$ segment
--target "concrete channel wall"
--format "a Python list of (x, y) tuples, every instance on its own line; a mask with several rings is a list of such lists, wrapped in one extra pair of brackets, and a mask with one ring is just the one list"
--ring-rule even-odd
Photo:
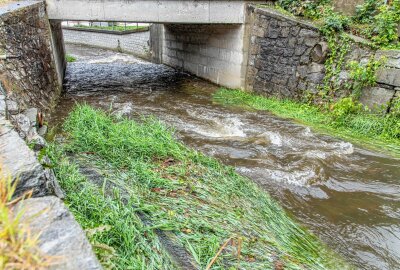
[(245, 79), (243, 71), (246, 67), (244, 59), (247, 53), (244, 40), (245, 34), (245, 25), (194, 25), (172, 24), (167, 24), (162, 26), (160, 46), (162, 46), (162, 63), (188, 72), (200, 77), (211, 81), (217, 84), (232, 88), (243, 88)]
[(149, 47), (150, 31), (142, 31), (133, 33), (123, 34), (108, 33), (99, 31), (90, 31), (75, 30), (71, 28), (64, 28), (63, 31), (64, 39), (65, 43), (78, 44), (87, 46), (96, 47), (114, 50), (132, 54), (141, 58), (150, 59), (150, 49)]

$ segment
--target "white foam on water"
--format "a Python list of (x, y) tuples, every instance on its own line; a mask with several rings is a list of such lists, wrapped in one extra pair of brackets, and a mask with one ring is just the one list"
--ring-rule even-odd
[(106, 63), (122, 62), (127, 63), (135, 63), (146, 64), (147, 62), (139, 60), (139, 59), (125, 55), (117, 54), (116, 54), (102, 58), (97, 59), (93, 59), (88, 61), (87, 62), (91, 64)]
[(329, 156), (331, 156), (331, 154), (327, 152), (325, 152), (318, 150), (309, 150), (304, 153), (304, 155), (305, 157), (313, 159), (317, 158), (318, 159), (325, 159)]
[(274, 145), (278, 146), (282, 146), (283, 144), (283, 137), (279, 134), (274, 132), (268, 131), (266, 132), (264, 132), (263, 135)]
[(308, 127), (307, 127), (303, 130), (302, 134), (303, 136), (308, 137), (312, 137), (313, 135), (313, 133), (312, 133), (310, 128)]
[(208, 118), (208, 125), (196, 126), (194, 129), (195, 132), (203, 136), (208, 137), (217, 138), (242, 137), (246, 137), (246, 134), (242, 128), (243, 124), (239, 119), (235, 117), (220, 119), (216, 118)]
[(335, 152), (340, 155), (342, 154), (345, 155), (349, 155), (354, 153), (354, 148), (352, 144), (348, 142), (345, 142), (341, 141), (343, 142), (334, 143), (333, 145), (335, 149)]

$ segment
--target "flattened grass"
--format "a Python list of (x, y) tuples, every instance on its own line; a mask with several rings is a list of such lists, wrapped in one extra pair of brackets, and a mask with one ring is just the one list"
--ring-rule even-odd
[(295, 101), (289, 100), (282, 100), (271, 97), (267, 97), (239, 90), (222, 89), (217, 91), (213, 96), (214, 101), (227, 106), (236, 106), (258, 110), (268, 111), (280, 117), (289, 118), (306, 125), (309, 125), (321, 131), (330, 135), (350, 140), (373, 149), (384, 150), (392, 155), (400, 156), (400, 139), (399, 135), (400, 127), (400, 120), (393, 117), (388, 117), (365, 113), (349, 114), (338, 119), (334, 117), (328, 112), (321, 111), (318, 107)]
[[(334, 256), (313, 236), (293, 221), (273, 199), (248, 179), (236, 174), (233, 168), (225, 166), (216, 160), (187, 148), (176, 140), (171, 130), (155, 119), (142, 119), (138, 121), (115, 119), (104, 112), (85, 105), (77, 105), (66, 121), (64, 127), (68, 143), (62, 151), (68, 151), (80, 156), (97, 167), (106, 170), (107, 179), (128, 194), (128, 199), (152, 221), (152, 226), (134, 231), (130, 234), (133, 239), (142, 237), (143, 231), (149, 232), (154, 228), (171, 231), (203, 269), (211, 262), (223, 243), (232, 238), (228, 245), (214, 263), (211, 269), (274, 269), (281, 264), (286, 269), (342, 269), (349, 268), (342, 261)], [(113, 214), (105, 220), (110, 210), (101, 206), (106, 202), (111, 205), (120, 205), (118, 196), (112, 199), (103, 199), (101, 193), (87, 204), (87, 194), (93, 194), (86, 190), (91, 184), (81, 178), (75, 183), (68, 179), (70, 174), (64, 172), (59, 161), (55, 168), (60, 181), (66, 191), (68, 203), (85, 227), (110, 225), (113, 229), (113, 219), (119, 219), (123, 223), (135, 212), (134, 208), (121, 207), (121, 211), (126, 211), (125, 216)], [(113, 247), (125, 249), (124, 245), (130, 244), (119, 241), (111, 243), (105, 235), (102, 241)], [(142, 255), (148, 261), (156, 255), (147, 249)], [(63, 160), (62, 155), (52, 156), (53, 161)], [(151, 269), (168, 269), (154, 265)], [(124, 232), (117, 230), (113, 238)], [(130, 256), (126, 252), (116, 256)]]

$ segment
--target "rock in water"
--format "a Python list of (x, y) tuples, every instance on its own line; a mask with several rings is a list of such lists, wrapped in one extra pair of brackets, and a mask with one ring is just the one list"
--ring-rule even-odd
[(131, 114), (133, 110), (133, 106), (132, 103), (128, 102), (130, 103), (115, 104), (115, 105), (117, 108), (118, 109), (114, 111), (113, 114), (114, 115), (119, 118), (122, 117), (127, 117)]
[(44, 125), (38, 129), (38, 134), (43, 137), (47, 133), (48, 127), (45, 125)]

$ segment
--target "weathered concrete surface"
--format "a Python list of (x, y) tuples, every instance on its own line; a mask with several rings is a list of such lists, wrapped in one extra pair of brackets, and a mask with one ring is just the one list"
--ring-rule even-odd
[(106, 1), (56, 0), (46, 0), (49, 18), (53, 20), (76, 20), (99, 21), (151, 22), (158, 23), (210, 23), (239, 24), (244, 23), (244, 7), (246, 2), (266, 2), (259, 0), (252, 1), (234, 0), (168, 0), (164, 1), (152, 0), (130, 0), (126, 1), (122, 0)]
[[(56, 25), (50, 25), (46, 13), (44, 2), (29, 1), (6, 5), (0, 9), (0, 54), (5, 54), (11, 57), (5, 60), (0, 60), (0, 82), (2, 82), (8, 97), (12, 101), (17, 102), (21, 110), (34, 106), (42, 110), (49, 110), (54, 107), (61, 92), (63, 74), (65, 66), (64, 55), (62, 49), (63, 44), (61, 39), (62, 35), (57, 30)], [(53, 32), (49, 31), (52, 27)]]
[(150, 49), (148, 44), (150, 37), (150, 32), (146, 31), (131, 33), (122, 35), (112, 34), (113, 33), (97, 32), (78, 31), (71, 29), (63, 29), (64, 39), (65, 43), (78, 44), (87, 46), (96, 47), (114, 50), (119, 50), (123, 52), (132, 54), (141, 58), (148, 59), (150, 58)]
[(47, 269), (78, 270), (78, 269), (89, 270), (103, 269), (93, 253), (92, 248), (86, 237), (84, 232), (80, 226), (59, 198), (52, 196), (38, 198), (32, 198), (19, 203), (16, 207), (24, 206), (25, 211), (22, 217), (22, 221), (28, 222), (33, 234), (40, 233), (39, 242), (39, 248), (45, 254), (53, 256), (54, 264)]
[(247, 52), (245, 40), (245, 25), (201, 25), (171, 24), (165, 24), (161, 33), (161, 40), (159, 44), (162, 46), (162, 63), (185, 71), (193, 74), (197, 76), (211, 81), (217, 84), (232, 88), (244, 88), (244, 81), (245, 81), (243, 69), (247, 67), (245, 59)]
[(364, 3), (364, 0), (333, 0), (333, 3), (335, 11), (338, 11), (344, 14), (349, 15), (353, 15), (355, 14), (357, 5), (360, 5)]

